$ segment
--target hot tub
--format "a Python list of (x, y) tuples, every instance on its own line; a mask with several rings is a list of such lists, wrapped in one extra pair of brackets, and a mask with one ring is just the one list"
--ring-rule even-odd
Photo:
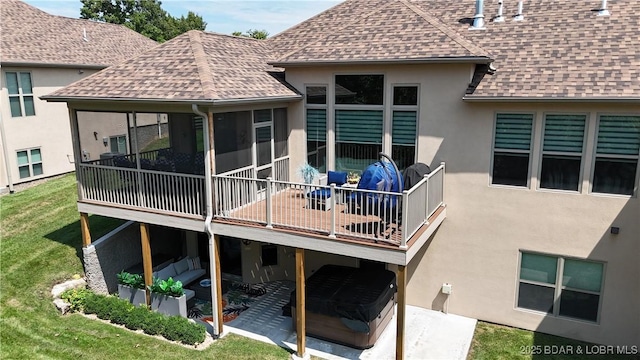
[[(362, 269), (333, 265), (325, 265), (306, 280), (306, 334), (318, 338), (324, 339), (356, 348), (363, 349), (372, 347), (393, 316), (395, 294), (397, 289), (395, 273), (381, 269)], [(291, 294), (291, 304), (296, 304), (296, 293), (294, 290)], [(292, 314), (294, 329), (296, 320), (295, 313), (295, 306), (292, 306)]]

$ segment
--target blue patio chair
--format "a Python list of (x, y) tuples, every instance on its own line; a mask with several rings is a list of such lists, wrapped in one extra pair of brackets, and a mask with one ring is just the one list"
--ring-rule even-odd
[(192, 154), (186, 153), (177, 153), (174, 155), (175, 171), (181, 173), (192, 173), (193, 163), (193, 158)]
[(142, 158), (144, 159), (140, 159), (140, 163), (141, 169), (148, 170), (153, 170), (154, 168), (154, 167), (150, 159), (148, 159)]
[(117, 156), (113, 158), (113, 162), (116, 167), (130, 168), (134, 168), (136, 167), (134, 163), (132, 163), (129, 159), (124, 156)]
[(161, 158), (156, 161), (154, 168), (155, 170), (163, 172), (174, 172), (175, 170), (173, 163), (173, 162), (163, 158)]
[[(331, 193), (329, 188), (323, 188), (321, 189), (315, 190), (307, 194), (308, 207), (316, 209), (323, 208), (326, 210), (331, 210), (331, 203), (326, 201), (331, 198)], [(348, 172), (340, 172), (328, 171), (327, 176), (327, 185), (335, 184), (338, 188), (343, 185), (347, 182)]]

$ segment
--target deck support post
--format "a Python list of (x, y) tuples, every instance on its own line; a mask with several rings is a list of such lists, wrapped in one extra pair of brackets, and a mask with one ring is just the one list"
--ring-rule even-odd
[(140, 223), (141, 242), (143, 262), (144, 277), (146, 297), (147, 306), (151, 306), (151, 300), (150, 291), (148, 287), (152, 285), (153, 278), (152, 271), (152, 262), (150, 242), (149, 228), (148, 224), (144, 223)]
[(304, 360), (306, 349), (306, 310), (305, 295), (306, 291), (305, 286), (304, 252), (304, 249), (296, 248), (295, 258), (296, 260), (296, 325), (297, 343), (296, 356)]
[(215, 279), (212, 279), (212, 283), (215, 284), (215, 289), (216, 295), (213, 299), (217, 304), (216, 309), (217, 315), (217, 319), (216, 323), (218, 336), (221, 336), (223, 332), (223, 326), (224, 322), (223, 320), (222, 287), (222, 283), (220, 261), (220, 235), (214, 234), (213, 237), (213, 250), (214, 254), (213, 261), (215, 264)]
[(405, 355), (404, 351), (405, 329), (406, 303), (406, 266), (400, 265), (399, 264), (397, 274), (398, 297), (397, 304), (397, 325), (396, 348), (396, 360), (403, 360)]
[(80, 215), (81, 232), (83, 244), (83, 247), (86, 247), (90, 245), (92, 240), (91, 239), (88, 214), (86, 213), (81, 212)]

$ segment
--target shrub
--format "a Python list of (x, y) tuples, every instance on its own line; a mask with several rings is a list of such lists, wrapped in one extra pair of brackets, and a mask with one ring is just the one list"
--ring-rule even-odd
[(165, 315), (151, 311), (145, 306), (135, 307), (125, 300), (112, 296), (97, 295), (88, 290), (71, 290), (64, 293), (62, 297), (77, 305), (74, 311), (81, 311), (76, 309), (83, 309), (86, 314), (95, 314), (102, 319), (109, 320), (114, 323), (123, 325), (129, 329), (135, 330), (140, 329), (150, 335), (161, 335), (170, 340), (177, 341), (191, 345), (203, 342), (205, 337), (205, 327), (194, 323), (185, 318), (175, 316), (169, 317)]
[(93, 293), (87, 289), (71, 289), (67, 290), (61, 294), (61, 298), (70, 304), (70, 310), (72, 311), (79, 312), (84, 311), (84, 308), (87, 296)]
[(142, 276), (138, 274), (132, 274), (125, 271), (121, 271), (117, 276), (117, 280), (119, 284), (128, 286), (133, 288), (144, 289), (144, 280)]
[(146, 306), (142, 305), (133, 308), (129, 313), (128, 321), (124, 324), (128, 329), (135, 330), (142, 329), (147, 317), (150, 312)]
[(204, 326), (192, 322), (185, 318), (177, 316), (170, 316), (167, 320), (164, 331), (162, 334), (165, 338), (175, 341), (179, 341), (186, 344), (193, 345), (204, 341), (205, 334), (205, 330)]
[(142, 325), (142, 330), (147, 334), (151, 335), (155, 335), (162, 334), (164, 331), (165, 322), (166, 316), (156, 313), (152, 312), (148, 312), (145, 321)]

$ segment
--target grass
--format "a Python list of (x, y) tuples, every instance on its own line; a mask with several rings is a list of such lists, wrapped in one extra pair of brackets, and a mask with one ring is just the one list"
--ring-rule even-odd
[[(285, 359), (289, 357), (288, 350), (230, 334), (204, 351), (192, 350), (157, 339), (89, 319), (77, 314), (61, 316), (52, 304), (50, 290), (54, 284), (70, 279), (75, 274), (82, 274), (80, 225), (76, 204), (77, 197), (75, 176), (71, 174), (28, 189), (18, 193), (0, 198), (0, 224), (2, 231), (0, 247), (0, 359), (48, 358), (61, 359), (136, 359), (140, 358), (171, 359), (210, 359), (214, 358), (235, 359)], [(92, 238), (96, 239), (121, 223), (119, 220), (95, 216), (90, 216)]]
[[(561, 337), (488, 323), (479, 321), (476, 327), (469, 354), (468, 359), (486, 360), (503, 359), (538, 359), (542, 360), (587, 359), (591, 360), (600, 359), (631, 359), (631, 356), (617, 356), (611, 353), (607, 354), (597, 355), (597, 350), (585, 355), (585, 348), (593, 349), (594, 344), (587, 343)], [(567, 354), (560, 354), (561, 350)]]
[(164, 136), (166, 137), (159, 138), (152, 141), (148, 144), (142, 149), (141, 148), (140, 152), (144, 152), (162, 149), (171, 147), (170, 146), (170, 139), (168, 136)]

